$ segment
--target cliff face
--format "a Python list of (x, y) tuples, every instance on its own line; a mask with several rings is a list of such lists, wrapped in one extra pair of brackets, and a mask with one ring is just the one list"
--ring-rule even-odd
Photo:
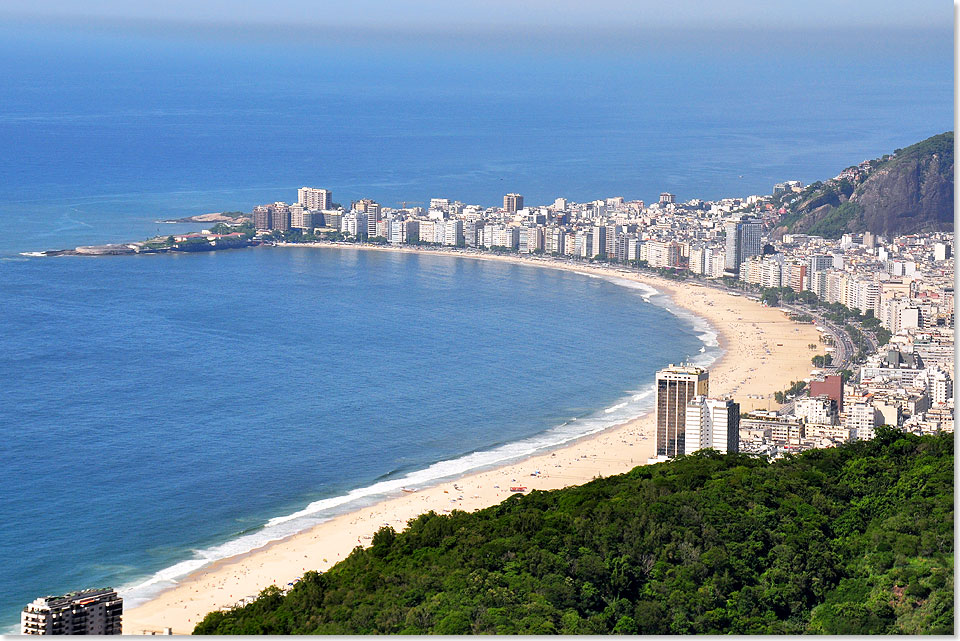
[(947, 132), (930, 138), (879, 160), (871, 161), (862, 173), (854, 172), (851, 179), (833, 180), (813, 185), (791, 207), (791, 211), (784, 217), (782, 231), (804, 232), (835, 238), (845, 233), (868, 231), (889, 236), (929, 231), (953, 230), (954, 204), (953, 175), (954, 171), (953, 132)]
[(849, 199), (863, 208), (860, 216), (852, 221), (857, 227), (856, 231), (866, 230), (886, 235), (891, 235), (952, 229), (954, 204), (953, 168), (953, 135), (949, 134), (949, 154), (942, 150), (911, 154), (907, 157), (897, 158), (874, 172)]

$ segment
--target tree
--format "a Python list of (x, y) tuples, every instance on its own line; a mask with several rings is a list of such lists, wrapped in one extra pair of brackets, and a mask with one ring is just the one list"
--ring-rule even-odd
[(889, 343), (892, 336), (891, 332), (885, 328), (879, 327), (875, 332), (875, 337), (879, 346), (883, 346)]
[(949, 633), (953, 627), (953, 435), (919, 436), (879, 426), (875, 439), (805, 452), (776, 461), (740, 453), (705, 451), (561, 490), (512, 497), (497, 505), (472, 513), (426, 514), (411, 520), (406, 531), (379, 530), (370, 549), (359, 548), (324, 573), (308, 572), (284, 595), (273, 587), (247, 606), (209, 614), (194, 630), (198, 633), (234, 634), (565, 633), (587, 634), (684, 633), (794, 634), (820, 632)]

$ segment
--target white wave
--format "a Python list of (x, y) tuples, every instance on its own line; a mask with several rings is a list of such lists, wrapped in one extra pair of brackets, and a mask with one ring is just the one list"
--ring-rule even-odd
[[(118, 588), (129, 608), (148, 600), (155, 594), (174, 585), (178, 580), (212, 562), (245, 553), (302, 531), (342, 513), (373, 503), (386, 496), (399, 495), (404, 487), (425, 487), (478, 470), (487, 469), (552, 449), (636, 418), (651, 410), (656, 386), (652, 383), (639, 390), (629, 391), (627, 397), (603, 410), (584, 417), (575, 417), (543, 433), (491, 449), (470, 453), (456, 458), (438, 462), (395, 479), (389, 479), (349, 491), (345, 494), (316, 501), (293, 513), (272, 518), (260, 529), (206, 549), (194, 551), (193, 558), (178, 563), (138, 582)], [(640, 291), (645, 301), (661, 306), (692, 325), (707, 349), (691, 362), (705, 366), (716, 360), (720, 353), (717, 334), (705, 320), (676, 306), (658, 290), (646, 284), (608, 274), (585, 274), (592, 277), (604, 279), (627, 288)]]
[(501, 465), (561, 446), (577, 439), (597, 433), (640, 416), (652, 409), (655, 388), (652, 384), (647, 388), (631, 391), (627, 397), (605, 410), (567, 421), (538, 435), (490, 449), (471, 453), (452, 459), (437, 462), (423, 469), (413, 471), (401, 477), (389, 479), (349, 491), (345, 494), (316, 501), (293, 513), (272, 518), (260, 529), (211, 547), (193, 552), (193, 557), (164, 569), (149, 577), (118, 588), (128, 608), (136, 607), (161, 591), (175, 585), (178, 580), (212, 562), (245, 553), (302, 531), (342, 513), (373, 503), (387, 496), (399, 495), (404, 487), (427, 487), (464, 474)]
[(604, 279), (614, 283), (622, 287), (639, 291), (646, 302), (650, 302), (649, 298), (661, 294), (661, 292), (652, 286), (647, 284), (612, 274), (586, 274), (592, 277)]
[(707, 320), (675, 304), (668, 296), (659, 295), (651, 302), (665, 309), (690, 325), (697, 333), (697, 337), (703, 344), (698, 355), (690, 359), (690, 364), (706, 367), (718, 360), (723, 353), (718, 340), (718, 333)]

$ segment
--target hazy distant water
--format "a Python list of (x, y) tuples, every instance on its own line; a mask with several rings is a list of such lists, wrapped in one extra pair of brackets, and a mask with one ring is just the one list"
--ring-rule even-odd
[(0, 28), (0, 222), (0, 253), (135, 238), (155, 232), (154, 218), (228, 209), (249, 210), (255, 203), (294, 198), (298, 185), (328, 186), (339, 203), (370, 196), (388, 206), (440, 196), (493, 206), (509, 191), (521, 191), (531, 204), (552, 202), (557, 195), (580, 201), (615, 195), (650, 200), (666, 189), (683, 198), (770, 193), (773, 183), (794, 177), (808, 182), (832, 176), (847, 166), (953, 127), (952, 39), (919, 43), (896, 33), (880, 43), (861, 44), (849, 33), (837, 37), (835, 46), (793, 35), (789, 44), (762, 33), (764, 44), (750, 45), (751, 37), (732, 33), (729, 42), (715, 36), (698, 48), (683, 32), (650, 46), (618, 47), (574, 53), (516, 51), (493, 42), (486, 51), (477, 43), (384, 47), (372, 39), (310, 44), (249, 38), (236, 42), (194, 42)]
[(358, 488), (445, 473), (531, 449), (625, 418), (645, 404), (644, 390), (655, 368), (699, 352), (698, 332), (643, 301), (641, 292), (572, 274), (452, 259), (327, 251), (247, 251), (191, 256), (87, 259), (22, 259), (22, 251), (137, 239), (158, 231), (152, 220), (292, 199), (300, 184), (329, 187), (339, 202), (370, 196), (387, 205), (439, 196), (492, 206), (508, 191), (521, 191), (532, 204), (618, 195), (649, 200), (665, 189), (685, 198), (768, 192), (775, 181), (829, 177), (842, 167), (950, 128), (953, 116), (951, 47), (879, 48), (724, 50), (599, 50), (579, 55), (442, 47), (382, 48), (369, 43), (305, 46), (266, 41), (190, 43), (0, 28), (0, 437), (0, 624), (15, 624), (18, 607), (38, 594), (91, 585), (123, 583), (190, 560), (194, 549), (214, 557), (302, 526), (313, 517), (279, 523), (277, 519)]

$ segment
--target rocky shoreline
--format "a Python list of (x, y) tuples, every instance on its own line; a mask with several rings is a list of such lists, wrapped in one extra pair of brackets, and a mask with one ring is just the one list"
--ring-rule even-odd
[(214, 212), (212, 213), (202, 214), (174, 219), (156, 220), (155, 222), (159, 224), (178, 224), (201, 223), (217, 223), (240, 224), (251, 220), (249, 217), (238, 212)]
[(171, 246), (156, 247), (143, 243), (113, 244), (77, 247), (73, 249), (49, 250), (37, 252), (23, 252), (22, 255), (51, 257), (60, 256), (108, 256), (171, 253), (186, 253), (204, 251), (211, 251), (249, 247), (260, 243), (245, 240), (228, 243), (214, 241), (207, 243), (198, 243), (186, 245), (175, 244)]

